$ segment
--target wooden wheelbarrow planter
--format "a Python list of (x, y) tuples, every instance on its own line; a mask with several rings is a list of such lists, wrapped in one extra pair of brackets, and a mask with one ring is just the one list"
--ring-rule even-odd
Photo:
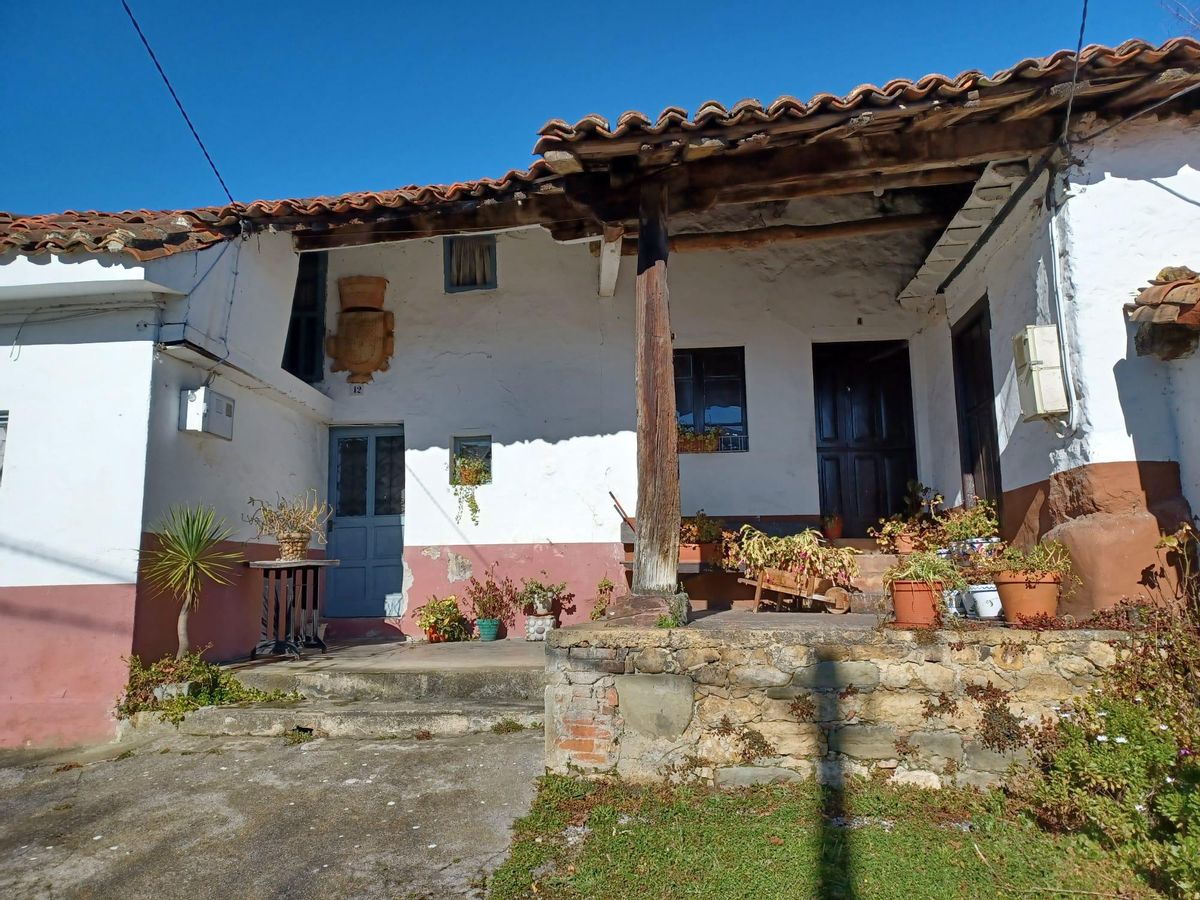
[(780, 594), (780, 606), (785, 602), (796, 605), (803, 611), (816, 611), (822, 609), (834, 614), (844, 614), (850, 611), (850, 593), (844, 588), (836, 586), (827, 587), (823, 592), (817, 592), (821, 582), (815, 576), (799, 574), (783, 570), (767, 568), (763, 570), (757, 578), (739, 578), (739, 583), (755, 586), (754, 612), (759, 612), (764, 590)]

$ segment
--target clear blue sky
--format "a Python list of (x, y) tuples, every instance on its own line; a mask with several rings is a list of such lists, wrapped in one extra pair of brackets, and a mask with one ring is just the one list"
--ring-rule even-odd
[[(516, 3), (337, 0), (205, 0), (197, 3), (129, 1), (237, 200), (306, 196), (493, 176), (530, 163), (537, 129), (550, 117), (573, 120), (591, 111), (613, 118), (628, 108), (655, 113), (668, 104), (693, 109), (708, 97), (729, 105), (740, 99), (846, 91), (861, 83), (976, 68), (990, 73), (1022, 59), (1075, 45), (1082, 0), (921, 0), (751, 2), (660, 0)], [(220, 189), (116, 0), (57, 2), (0, 0), (0, 110), (0, 209), (30, 213), (77, 209), (178, 208), (225, 202)], [(1155, 0), (1092, 0), (1086, 41), (1113, 44), (1133, 36), (1158, 43), (1183, 29)]]

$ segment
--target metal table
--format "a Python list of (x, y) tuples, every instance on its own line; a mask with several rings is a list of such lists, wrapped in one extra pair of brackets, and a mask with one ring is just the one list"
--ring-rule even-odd
[(254, 660), (259, 654), (272, 655), (293, 655), (299, 659), (303, 647), (326, 649), (319, 632), (320, 569), (339, 565), (340, 560), (324, 559), (306, 559), (302, 560), (273, 560), (247, 562), (248, 568), (260, 570), (262, 577), (262, 610), (260, 640), (251, 651), (250, 658)]

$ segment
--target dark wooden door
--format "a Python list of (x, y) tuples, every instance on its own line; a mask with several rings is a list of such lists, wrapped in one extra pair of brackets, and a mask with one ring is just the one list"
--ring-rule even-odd
[(998, 502), (1000, 497), (1000, 465), (995, 416), (990, 339), (991, 324), (988, 302), (986, 297), (953, 327), (953, 356), (963, 479), (964, 501), (970, 505), (975, 497)]
[(842, 514), (847, 537), (862, 537), (878, 520), (902, 510), (908, 481), (916, 477), (916, 462), (909, 355), (907, 341), (874, 341), (813, 344), (817, 446), (822, 515)]

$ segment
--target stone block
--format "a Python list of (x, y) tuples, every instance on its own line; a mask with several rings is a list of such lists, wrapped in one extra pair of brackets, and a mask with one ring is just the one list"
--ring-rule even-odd
[(792, 672), (810, 665), (816, 660), (814, 651), (811, 647), (803, 645), (786, 645), (778, 648), (774, 654), (773, 663), (781, 670)]
[(886, 725), (846, 725), (839, 728), (831, 729), (828, 736), (829, 751), (860, 759), (868, 759), (875, 760), (893, 758), (896, 754), (895, 746), (897, 734), (893, 727)]
[(821, 727), (814, 723), (788, 722), (777, 721), (760, 723), (754, 727), (776, 748), (778, 756), (801, 757), (814, 757), (823, 754)]
[(724, 788), (734, 788), (776, 783), (800, 781), (810, 777), (812, 772), (779, 767), (734, 766), (715, 769), (715, 785)]
[(742, 724), (754, 721), (760, 717), (760, 706), (749, 698), (723, 698), (715, 696), (707, 696), (699, 699), (696, 704), (696, 714), (702, 725), (714, 726), (727, 716), (732, 724)]
[(956, 675), (954, 670), (944, 665), (928, 662), (910, 663), (891, 664), (885, 663), (881, 666), (880, 683), (883, 687), (895, 689), (905, 688), (916, 683), (919, 687), (932, 692), (950, 692), (955, 689)]
[(852, 685), (859, 690), (867, 691), (872, 690), (880, 683), (880, 668), (874, 663), (863, 661), (818, 660), (814, 665), (798, 671), (793, 675), (791, 682), (795, 687), (817, 690), (843, 690)]
[(649, 674), (660, 674), (666, 671), (671, 660), (671, 655), (669, 651), (659, 648), (646, 648), (637, 654), (634, 661), (636, 671)]
[(1095, 667), (1091, 661), (1083, 656), (1067, 655), (1057, 658), (1056, 663), (1057, 670), (1065, 675), (1072, 676), (1092, 675), (1095, 671)]
[(913, 770), (897, 768), (891, 779), (891, 783), (899, 785), (909, 785), (924, 788), (936, 789), (941, 787), (941, 780), (936, 773), (925, 770)]
[(919, 757), (925, 759), (936, 759), (953, 760), (957, 762), (961, 760), (963, 751), (963, 743), (962, 738), (958, 733), (947, 731), (925, 731), (912, 733), (909, 737), (909, 741)]
[(750, 664), (736, 667), (730, 670), (730, 679), (735, 684), (752, 687), (765, 687), (786, 685), (791, 679), (790, 675), (772, 666)]
[(874, 722), (885, 723), (906, 728), (920, 728), (926, 724), (924, 702), (930, 695), (910, 690), (899, 691), (877, 691), (864, 698), (861, 714), (863, 718)]
[(1031, 673), (1023, 687), (1015, 694), (1020, 700), (1039, 701), (1061, 701), (1067, 699), (1077, 692), (1069, 680), (1060, 675), (1053, 673)]
[(692, 719), (694, 691), (692, 681), (685, 675), (644, 675), (617, 676), (614, 680), (618, 694), (621, 713), (627, 727), (649, 737), (675, 738), (685, 731)]
[(675, 658), (676, 664), (681, 671), (688, 671), (720, 661), (721, 655), (717, 650), (710, 648), (694, 648), (675, 651)]
[(1117, 652), (1115, 648), (1106, 642), (1100, 641), (1092, 641), (1087, 643), (1086, 656), (1095, 666), (1105, 669), (1115, 665), (1117, 658)]
[(972, 741), (964, 745), (964, 767), (968, 770), (995, 773), (1003, 773), (1015, 762), (1021, 764), (1026, 763), (1029, 758), (1028, 752), (1023, 749), (1001, 753), (984, 746), (978, 742)]

